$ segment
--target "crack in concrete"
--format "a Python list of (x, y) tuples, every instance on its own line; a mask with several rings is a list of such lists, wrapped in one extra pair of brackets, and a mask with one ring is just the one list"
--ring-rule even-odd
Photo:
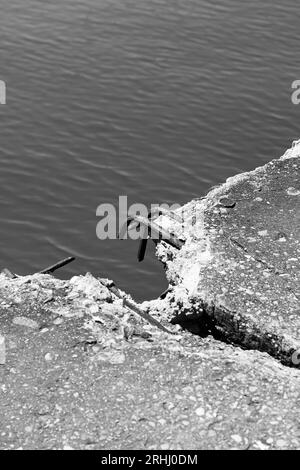
[[(268, 354), (288, 367), (300, 367), (292, 361), (293, 354), (300, 350), (299, 326), (299, 297), (297, 287), (300, 283), (297, 267), (300, 251), (299, 199), (289, 194), (288, 188), (297, 186), (300, 168), (300, 140), (281, 158), (251, 172), (242, 174), (228, 179), (226, 183), (213, 190), (205, 197), (192, 201), (181, 209), (186, 215), (184, 235), (186, 239), (185, 247), (171, 257), (163, 245), (158, 245), (158, 257), (164, 261), (169, 282), (175, 286), (172, 293), (167, 294), (165, 310), (171, 310), (175, 322), (179, 322), (188, 329), (197, 331), (196, 323), (206, 325), (201, 334), (211, 334), (216, 338), (248, 350), (254, 349)], [(227, 212), (219, 211), (216, 205), (222, 197), (239, 202)], [(205, 250), (207, 240), (210, 244), (210, 252), (212, 256), (202, 264), (201, 257)], [(245, 237), (251, 238), (251, 243), (255, 241), (256, 254), (239, 239)], [(283, 226), (285, 235), (283, 240), (274, 237), (274, 233), (281, 233)], [(193, 279), (198, 264), (199, 274), (197, 280)], [(264, 192), (257, 196), (260, 187), (264, 187)], [(191, 296), (194, 296), (198, 302), (191, 302)], [(196, 284), (198, 288), (189, 287)], [(226, 232), (232, 236), (224, 236)]]

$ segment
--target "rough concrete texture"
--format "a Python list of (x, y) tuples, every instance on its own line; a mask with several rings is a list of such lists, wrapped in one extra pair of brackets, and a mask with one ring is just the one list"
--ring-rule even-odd
[(132, 316), (92, 275), (74, 277), (69, 281), (61, 281), (49, 276), (37, 275), (8, 280), (3, 274), (0, 278), (0, 331), (5, 344), (5, 357), (0, 367), (0, 449), (271, 449), (299, 449), (299, 394), (300, 376), (298, 370), (285, 367), (267, 354), (256, 351), (244, 351), (237, 347), (225, 344), (211, 337), (203, 338), (171, 326), (177, 334), (168, 335)]
[(175, 313), (180, 321), (189, 322), (193, 319), (193, 327), (203, 325), (205, 321), (217, 337), (249, 349), (265, 351), (287, 365), (297, 366), (296, 354), (300, 346), (300, 143), (295, 141), (293, 146), (283, 157), (253, 171), (230, 178), (222, 185), (212, 190), (205, 198), (192, 201), (182, 208), (185, 224), (181, 227), (163, 218), (161, 224), (186, 240), (184, 247), (178, 252), (161, 242), (158, 250), (160, 258), (165, 262), (170, 283), (174, 288), (161, 308)]
[[(300, 372), (290, 358), (299, 348), (299, 197), (300, 144), (296, 143), (284, 157), (252, 172), (234, 177), (202, 198), (183, 206), (184, 223), (171, 225), (167, 218), (162, 218), (161, 223), (187, 241), (179, 252), (162, 242), (158, 246), (158, 255), (165, 265), (171, 288), (166, 297), (141, 304), (175, 334), (166, 334), (134, 314), (97, 279), (89, 274), (64, 281), (42, 274), (11, 279), (8, 272), (0, 274), (0, 449), (299, 449)], [(200, 334), (194, 336), (187, 329)]]

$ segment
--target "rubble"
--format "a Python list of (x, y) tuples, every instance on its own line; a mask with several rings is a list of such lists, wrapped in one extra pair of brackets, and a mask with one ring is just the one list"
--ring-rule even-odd
[(137, 305), (129, 295), (111, 288), (113, 282), (87, 274), (63, 280), (41, 273), (28, 276), (18, 276), (5, 269), (0, 275), (0, 448), (93, 449), (299, 449), (299, 427), (300, 299), (300, 180), (300, 142), (296, 143), (283, 157), (251, 172), (233, 177), (203, 198), (192, 201), (179, 210), (180, 217), (161, 216), (156, 222), (185, 242), (179, 250), (161, 240), (157, 247), (157, 254), (165, 267), (170, 286), (160, 298)]

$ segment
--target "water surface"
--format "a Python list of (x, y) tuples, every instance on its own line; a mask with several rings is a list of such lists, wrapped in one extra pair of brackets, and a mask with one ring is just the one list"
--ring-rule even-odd
[(122, 287), (139, 299), (150, 298), (159, 294), (166, 286), (162, 268), (150, 252), (143, 264), (136, 262), (137, 241), (99, 241), (96, 236), (96, 207), (103, 202), (117, 204), (119, 195), (128, 195), (129, 203), (184, 203), (203, 194), (213, 185), (238, 172), (249, 170), (281, 155), (292, 140), (300, 137), (300, 107), (291, 103), (291, 82), (299, 78), (299, 7), (296, 1), (262, 0), (244, 2), (237, 0), (208, 1), (200, 0), (54, 0), (49, 3), (38, 0), (3, 0), (0, 11), (0, 79), (7, 83), (7, 105), (0, 107), (1, 150), (0, 195), (1, 230), (0, 243), (1, 265), (21, 274), (36, 271), (65, 256), (74, 255), (78, 260), (60, 272), (63, 277), (87, 271), (112, 278)]

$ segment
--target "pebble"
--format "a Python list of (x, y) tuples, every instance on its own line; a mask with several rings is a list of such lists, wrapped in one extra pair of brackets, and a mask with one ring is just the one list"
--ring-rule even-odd
[(89, 309), (91, 314), (95, 314), (99, 312), (99, 308), (97, 304), (95, 303), (93, 304), (89, 307)]
[(39, 325), (36, 321), (23, 316), (18, 316), (13, 318), (13, 323), (17, 325), (23, 326), (35, 329), (39, 329)]
[(123, 352), (113, 351), (110, 351), (106, 352), (101, 352), (97, 354), (96, 359), (96, 360), (101, 361), (108, 362), (112, 364), (121, 364), (125, 362), (126, 358), (125, 354)]
[(287, 194), (291, 196), (299, 196), (300, 194), (300, 190), (297, 190), (297, 189), (293, 187), (289, 187), (287, 190)]
[(161, 448), (161, 450), (168, 450), (169, 448), (169, 444), (165, 443), (160, 446)]
[(166, 424), (166, 420), (162, 418), (158, 420), (158, 423), (163, 426)]
[(223, 207), (228, 208), (234, 208), (236, 204), (236, 201), (233, 199), (229, 197), (223, 196), (225, 197), (220, 198), (219, 202)]
[(45, 327), (46, 328), (42, 328), (40, 331), (41, 334), (45, 333), (49, 331), (49, 328)]
[(47, 362), (48, 362), (52, 361), (53, 357), (51, 354), (52, 353), (46, 353), (44, 357)]
[(269, 446), (263, 443), (259, 440), (256, 440), (254, 443), (254, 447), (256, 447), (261, 450), (268, 450), (269, 448)]
[(283, 439), (279, 439), (276, 441), (276, 445), (281, 449), (286, 447), (287, 445), (287, 441), (286, 441)]
[(264, 237), (268, 235), (268, 230), (261, 230), (263, 231), (258, 231), (258, 235)]
[(238, 444), (242, 442), (242, 437), (239, 435), (236, 434), (231, 436), (232, 440), (234, 440), (237, 444), (238, 442)]
[(204, 408), (200, 407), (196, 409), (195, 412), (197, 416), (203, 416), (205, 415), (205, 411)]

